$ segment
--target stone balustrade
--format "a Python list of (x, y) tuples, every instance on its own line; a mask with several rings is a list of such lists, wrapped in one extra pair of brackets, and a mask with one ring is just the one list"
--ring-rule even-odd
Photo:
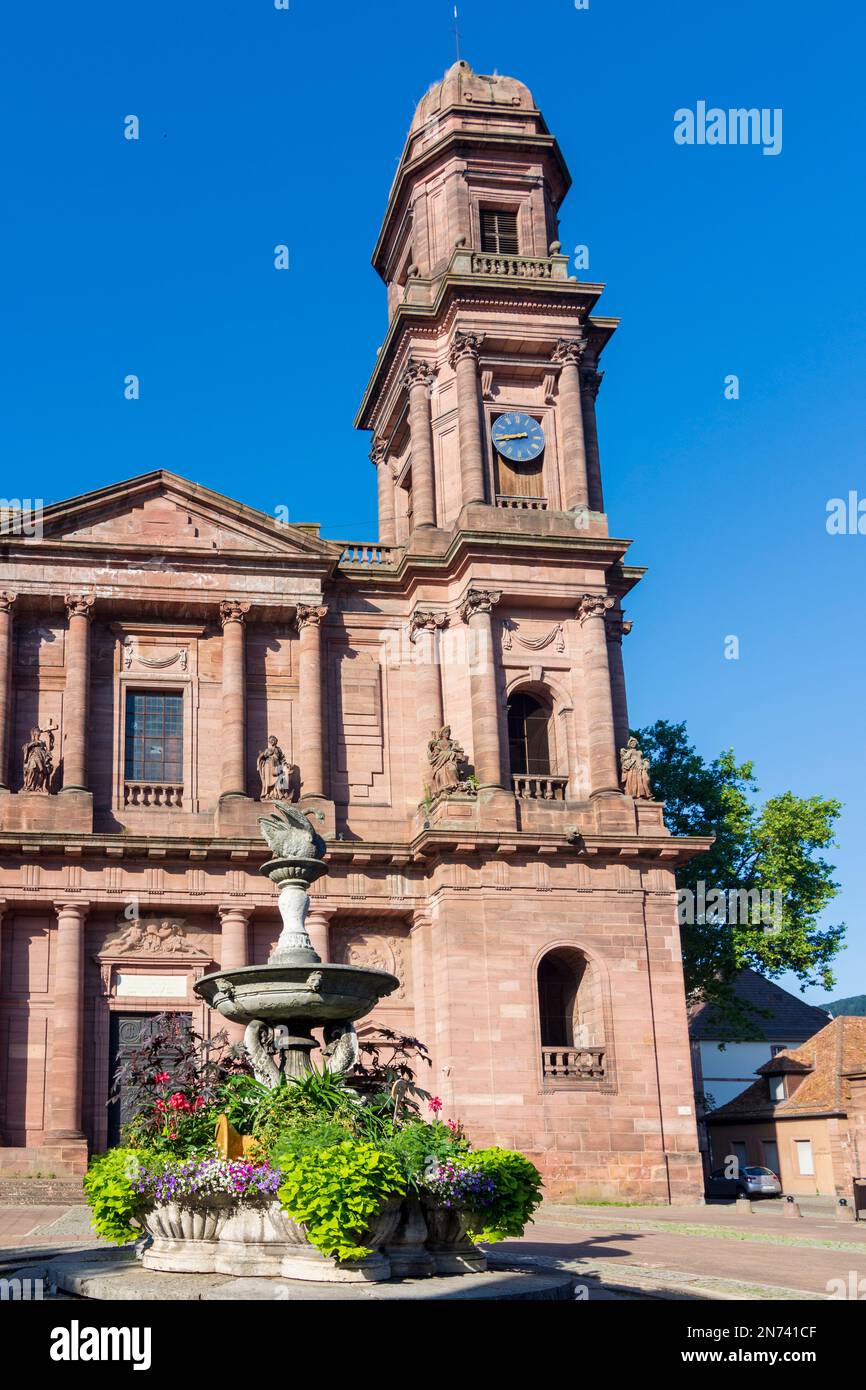
[(341, 547), (339, 568), (351, 568), (374, 569), (395, 565), (403, 552), (403, 547), (371, 543), (337, 542)]
[(176, 783), (136, 781), (128, 781), (124, 782), (124, 807), (143, 809), (167, 808), (181, 809), (183, 805), (183, 785)]
[(515, 796), (519, 799), (528, 800), (565, 801), (568, 776), (532, 774), (515, 774), (512, 778)]
[(507, 255), (487, 253), (472, 253), (471, 273), (480, 275), (503, 276), (514, 279), (543, 280), (550, 280), (554, 278), (554, 260), (550, 258), (535, 258), (516, 255)]
[(542, 1047), (542, 1068), (545, 1082), (568, 1082), (579, 1080), (603, 1079), (605, 1072), (605, 1048), (594, 1047), (563, 1048)]
[(548, 510), (548, 503), (547, 498), (505, 495), (497, 494), (495, 501), (497, 507), (523, 510), (540, 511)]

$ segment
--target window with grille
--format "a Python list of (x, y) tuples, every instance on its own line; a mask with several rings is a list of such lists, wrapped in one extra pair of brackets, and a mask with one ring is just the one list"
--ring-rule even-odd
[(182, 693), (135, 692), (129, 691), (126, 698), (125, 776), (128, 781), (179, 783), (183, 780), (182, 738), (183, 732)]
[(481, 251), (497, 254), (510, 255), (518, 255), (517, 213), (485, 209), (481, 209)]

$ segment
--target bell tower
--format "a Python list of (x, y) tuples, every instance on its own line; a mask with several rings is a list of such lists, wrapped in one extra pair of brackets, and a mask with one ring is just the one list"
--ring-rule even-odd
[(389, 329), (355, 424), (373, 433), (371, 456), (377, 471), (380, 543), (427, 547), (422, 530), (498, 529), (505, 511), (522, 513), (521, 527), (549, 529), (544, 513), (564, 514), (587, 535), (606, 536), (595, 412), (600, 356), (617, 323), (592, 313), (603, 287), (571, 277), (558, 238), (558, 213), (571, 181), (561, 153), (526, 85), (510, 77), (477, 75), (461, 60), (430, 88), (416, 110), (390, 194), (372, 262), (387, 286)]

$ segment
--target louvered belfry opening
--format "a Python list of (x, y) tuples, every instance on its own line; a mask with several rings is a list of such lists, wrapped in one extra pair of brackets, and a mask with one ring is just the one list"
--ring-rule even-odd
[(518, 252), (517, 212), (481, 209), (481, 248), (483, 252), (515, 256)]

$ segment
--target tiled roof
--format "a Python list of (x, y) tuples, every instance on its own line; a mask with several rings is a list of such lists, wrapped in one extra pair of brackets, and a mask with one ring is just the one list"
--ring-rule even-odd
[(768, 1085), (766, 1078), (758, 1080), (729, 1102), (706, 1117), (708, 1124), (737, 1119), (787, 1118), (807, 1114), (845, 1112), (850, 1104), (849, 1075), (866, 1072), (866, 1017), (840, 1016), (829, 1023), (803, 1046), (780, 1053), (776, 1060), (789, 1059), (812, 1067), (791, 1097), (779, 1102), (769, 1100)]
[[(829, 1015), (823, 1010), (809, 1004), (747, 967), (736, 978), (733, 984), (734, 994), (739, 1001), (756, 1011), (748, 1016), (753, 1023), (753, 1031), (770, 1041), (806, 1041), (826, 1024)], [(730, 1025), (725, 1025), (717, 1015), (712, 1004), (697, 1004), (689, 1010), (689, 1033), (693, 1040), (733, 1040)]]

